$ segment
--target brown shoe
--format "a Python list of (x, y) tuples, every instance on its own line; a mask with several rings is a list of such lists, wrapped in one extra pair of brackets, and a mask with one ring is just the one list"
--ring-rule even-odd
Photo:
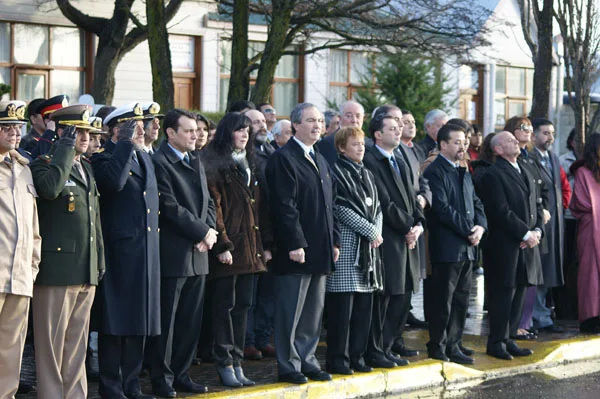
[(257, 349), (253, 346), (249, 346), (244, 349), (244, 359), (251, 360), (260, 360), (264, 357), (261, 351)]
[(268, 344), (265, 346), (260, 348), (260, 350), (262, 353), (264, 357), (270, 357), (272, 358), (276, 356), (276, 351), (275, 347), (270, 344)]

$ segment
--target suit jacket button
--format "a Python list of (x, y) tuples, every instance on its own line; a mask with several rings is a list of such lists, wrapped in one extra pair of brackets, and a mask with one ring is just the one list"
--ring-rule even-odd
[(57, 251), (61, 252), (59, 251), (63, 250), (59, 247), (57, 249)]
[(147, 195), (146, 191), (144, 191), (143, 194), (145, 197)]
[(151, 210), (149, 209), (147, 209), (147, 213), (150, 214)]
[(94, 237), (92, 237), (94, 236), (90, 237), (90, 241), (93, 242), (94, 241)]
[(157, 232), (160, 232), (160, 228), (157, 228)]
[(134, 174), (131, 172), (129, 172), (129, 175), (132, 176)]
[(147, 229), (150, 233), (151, 229), (149, 226)]

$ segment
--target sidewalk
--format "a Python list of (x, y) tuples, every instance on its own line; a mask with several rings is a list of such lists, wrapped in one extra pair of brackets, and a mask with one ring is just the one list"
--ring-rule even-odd
[[(229, 389), (220, 385), (214, 364), (206, 363), (191, 367), (191, 375), (194, 380), (208, 386), (209, 394), (178, 394), (178, 397), (197, 398), (223, 398), (264, 399), (277, 398), (294, 399), (329, 398), (333, 399), (354, 398), (367, 396), (374, 397), (432, 388), (443, 388), (449, 390), (476, 385), (483, 381), (525, 373), (594, 358), (600, 359), (600, 336), (579, 334), (577, 322), (561, 321), (557, 323), (566, 329), (562, 334), (541, 334), (537, 341), (518, 341), (518, 345), (535, 351), (532, 356), (505, 361), (485, 355), (485, 345), (487, 337), (487, 315), (482, 311), (483, 286), (482, 276), (474, 277), (470, 306), (470, 315), (465, 326), (464, 345), (475, 350), (475, 364), (469, 367), (427, 359), (425, 347), (428, 337), (427, 330), (407, 330), (404, 335), (407, 347), (419, 350), (420, 356), (410, 359), (410, 365), (393, 369), (377, 369), (371, 373), (348, 376), (335, 376), (331, 382), (311, 382), (302, 386), (276, 382), (277, 368), (273, 358), (256, 361), (245, 361), (243, 365), (246, 375), (257, 383), (256, 387), (236, 389)], [(35, 381), (35, 367), (32, 358), (23, 364), (28, 380)], [(324, 368), (325, 362), (325, 331), (316, 355)], [(422, 297), (418, 294), (413, 301), (415, 315), (422, 319)], [(97, 382), (89, 381), (89, 399), (99, 399)], [(151, 393), (150, 381), (145, 377), (141, 379), (143, 393)], [(17, 395), (17, 399), (36, 399), (36, 394)]]

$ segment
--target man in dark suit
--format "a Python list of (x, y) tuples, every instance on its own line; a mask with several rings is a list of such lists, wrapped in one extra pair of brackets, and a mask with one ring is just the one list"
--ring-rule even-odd
[(485, 284), (490, 287), (489, 306), (490, 330), (487, 345), (487, 354), (502, 359), (510, 360), (515, 356), (529, 356), (532, 350), (519, 348), (510, 337), (516, 335), (522, 313), (525, 289), (527, 285), (538, 285), (543, 283), (539, 250), (538, 245), (543, 233), (543, 209), (537, 191), (537, 183), (528, 169), (517, 164), (517, 158), (520, 153), (519, 142), (510, 132), (499, 132), (492, 140), (492, 147), (497, 156), (497, 161), (490, 168), (482, 182), (481, 193), (489, 228), (488, 235), (483, 250), (485, 269)]
[(432, 191), (432, 204), (427, 216), (429, 231), (429, 251), (432, 268), (430, 287), (435, 294), (431, 298), (432, 310), (429, 322), (429, 332), (428, 353), (431, 358), (463, 364), (474, 364), (473, 359), (462, 352), (459, 346), (461, 341), (468, 307), (472, 272), (472, 263), (476, 258), (476, 248), (487, 227), (487, 223), (482, 203), (475, 193), (473, 183), (469, 172), (458, 164), (464, 157), (466, 146), (464, 129), (456, 125), (446, 124), (439, 131), (437, 137), (440, 154), (423, 173)]
[(54, 112), (52, 118), (56, 125), (60, 138), (48, 154), (38, 157), (30, 166), (36, 190), (39, 196), (38, 205), (40, 232), (42, 239), (42, 253), (38, 276), (34, 286), (33, 305), (34, 336), (38, 391), (38, 398), (87, 397), (87, 383), (85, 365), (90, 313), (98, 281), (102, 278), (105, 268), (104, 252), (99, 210), (99, 195), (90, 163), (81, 156), (86, 152), (89, 141), (89, 110), (87, 105), (74, 105)]
[(381, 114), (372, 119), (369, 130), (376, 144), (367, 150), (363, 161), (365, 165), (374, 175), (384, 217), (382, 249), (385, 281), (383, 294), (375, 295), (371, 329), (365, 361), (369, 366), (390, 368), (408, 364), (407, 360), (401, 358), (392, 353), (394, 339), (401, 336), (408, 316), (412, 292), (418, 290), (420, 278), (420, 270), (417, 240), (423, 232), (424, 217), (405, 163), (394, 153), (400, 142), (401, 130), (393, 115)]
[[(354, 126), (362, 129), (362, 127), (364, 116), (364, 109), (362, 105), (357, 102), (349, 99), (340, 106), (340, 127)], [(320, 152), (326, 159), (331, 167), (332, 167), (338, 158), (337, 151), (334, 144), (335, 132), (334, 132), (324, 137), (317, 145)]]
[(323, 115), (313, 104), (300, 103), (291, 111), (291, 119), (294, 135), (287, 144), (272, 155), (267, 164), (266, 174), (269, 190), (270, 210), (277, 250), (271, 269), (275, 276), (275, 338), (279, 380), (299, 384), (306, 383), (308, 378), (319, 381), (331, 380), (331, 376), (322, 370), (315, 354), (319, 339), (321, 319), (324, 305), (326, 275), (332, 272), (339, 255), (340, 235), (338, 224), (333, 212), (335, 197), (334, 180), (327, 162), (319, 153), (314, 151), (314, 146), (321, 134)]
[[(548, 210), (550, 214), (550, 220), (545, 226), (545, 250), (541, 252), (541, 258), (544, 281), (544, 285), (537, 287), (533, 311), (533, 327), (540, 331), (553, 332), (565, 332), (562, 328), (555, 325), (551, 317), (552, 311), (545, 301), (551, 288), (564, 285), (563, 266), (564, 231), (563, 187), (561, 181), (561, 169), (559, 157), (551, 149), (554, 142), (554, 127), (551, 121), (540, 118), (532, 119), (535, 149), (530, 152), (531, 157), (540, 164), (540, 177), (549, 192)], [(567, 184), (566, 189), (570, 192), (571, 188)]]
[(103, 150), (93, 155), (92, 162), (101, 197), (101, 214), (106, 256), (107, 272), (99, 288), (99, 305), (102, 313), (99, 338), (100, 394), (103, 398), (149, 398), (141, 393), (138, 376), (141, 371), (146, 337), (160, 335), (160, 271), (158, 217), (159, 204), (157, 184), (151, 157), (143, 151), (144, 143), (143, 117), (138, 104), (119, 108), (107, 116), (106, 120), (117, 133), (118, 141), (113, 151)]
[(164, 397), (176, 397), (175, 389), (183, 392), (202, 393), (207, 391), (206, 387), (191, 380), (189, 370), (196, 352), (201, 325), (206, 273), (208, 273), (208, 261), (207, 252), (216, 241), (214, 205), (208, 191), (204, 169), (199, 158), (189, 154), (195, 147), (197, 123), (194, 114), (180, 109), (172, 109), (165, 115), (164, 126), (167, 138), (156, 152), (153, 158), (159, 194), (161, 235), (160, 240), (161, 280), (161, 335), (153, 339), (150, 364), (150, 374), (154, 394)]
[(436, 148), (437, 142), (437, 134), (439, 130), (448, 120), (447, 114), (443, 111), (438, 109), (435, 109), (428, 112), (425, 117), (424, 124), (424, 129), (427, 135), (417, 144), (420, 148), (426, 159), (431, 151)]

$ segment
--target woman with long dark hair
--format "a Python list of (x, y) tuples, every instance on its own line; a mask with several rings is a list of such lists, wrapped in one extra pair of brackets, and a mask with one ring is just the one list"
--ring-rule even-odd
[(581, 332), (600, 333), (600, 134), (596, 133), (589, 136), (585, 144), (583, 159), (572, 163), (571, 172), (575, 177), (574, 191), (570, 207), (572, 213), (579, 221), (577, 237), (577, 246), (579, 257), (578, 282), (578, 314)]
[(203, 162), (205, 166), (208, 186), (216, 208), (216, 229), (219, 233), (217, 242), (211, 249), (209, 278), (213, 286), (212, 311), (212, 329), (214, 338), (213, 355), (219, 376), (224, 386), (239, 387), (245, 385), (254, 385), (254, 382), (245, 377), (241, 365), (243, 354), (248, 310), (252, 302), (254, 274), (265, 271), (265, 266), (271, 255), (269, 250), (263, 250), (260, 229), (266, 227), (263, 222), (268, 218), (259, 216), (260, 204), (259, 184), (256, 178), (252, 140), (250, 131), (251, 121), (240, 113), (233, 112), (225, 115), (218, 125), (214, 138), (202, 153)]

